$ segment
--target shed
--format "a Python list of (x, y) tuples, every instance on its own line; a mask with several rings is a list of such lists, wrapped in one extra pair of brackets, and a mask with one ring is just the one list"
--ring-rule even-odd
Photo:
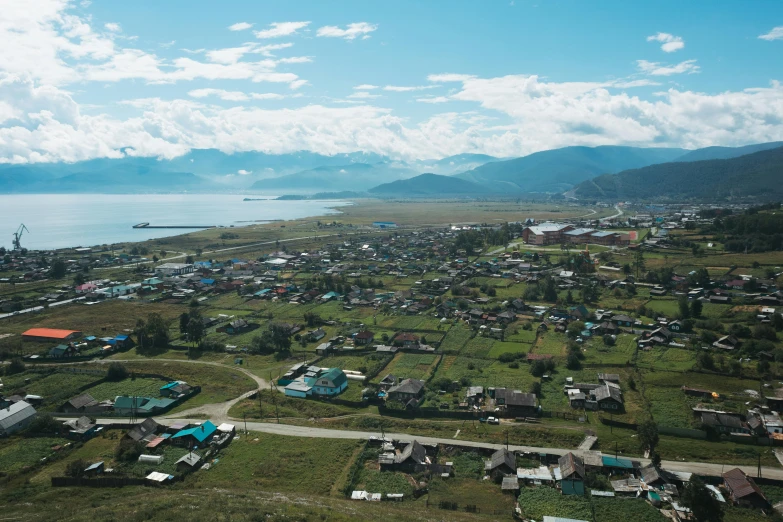
[(6, 436), (19, 431), (27, 427), (37, 415), (35, 408), (30, 404), (24, 401), (18, 401), (0, 410), (0, 436)]

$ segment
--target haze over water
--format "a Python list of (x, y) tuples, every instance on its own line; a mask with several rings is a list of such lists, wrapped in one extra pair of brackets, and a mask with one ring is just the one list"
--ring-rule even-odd
[[(29, 249), (48, 249), (145, 240), (182, 234), (194, 231), (179, 229), (132, 229), (133, 225), (144, 222), (154, 225), (188, 225), (245, 226), (261, 221), (286, 220), (340, 213), (330, 208), (350, 204), (344, 201), (306, 200), (298, 201), (243, 201), (244, 195), (170, 194), (145, 195), (141, 194), (119, 195), (93, 194), (36, 194), (32, 195), (0, 195), (0, 211), (2, 227), (0, 231), (0, 246), (11, 247), (12, 236), (21, 222), (30, 230), (22, 236), (22, 246)], [(247, 196), (255, 199), (265, 196)]]

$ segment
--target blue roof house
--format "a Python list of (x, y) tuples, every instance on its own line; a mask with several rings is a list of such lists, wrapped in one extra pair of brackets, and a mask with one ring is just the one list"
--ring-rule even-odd
[(211, 421), (207, 420), (200, 425), (179, 431), (171, 437), (172, 441), (183, 443), (187, 445), (201, 445), (211, 437), (217, 430), (217, 428)]
[(334, 396), (343, 392), (347, 387), (347, 378), (344, 372), (338, 368), (331, 368), (316, 378), (312, 388), (313, 394), (324, 396)]

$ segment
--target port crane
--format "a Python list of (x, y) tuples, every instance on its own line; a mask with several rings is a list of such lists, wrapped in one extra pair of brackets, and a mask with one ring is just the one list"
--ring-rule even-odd
[(23, 234), (26, 230), (29, 234), (29, 229), (22, 223), (17, 230), (13, 235), (13, 244), (14, 250), (21, 250), (21, 245), (20, 241)]

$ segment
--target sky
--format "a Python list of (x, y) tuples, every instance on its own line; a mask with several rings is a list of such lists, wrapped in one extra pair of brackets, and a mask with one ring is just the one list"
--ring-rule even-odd
[(0, 163), (70, 162), (127, 155), (173, 158), (195, 149), (214, 148), (229, 153), (254, 150), (277, 154), (308, 150), (324, 154), (365, 151), (405, 160), (441, 158), (459, 153), (482, 153), (507, 158), (570, 145), (619, 145), (697, 148), (714, 145), (735, 146), (783, 139), (783, 2), (775, 0), (690, 2), (673, 1), (635, 2), (607, 0), (279, 1), (137, 0), (0, 0)]

